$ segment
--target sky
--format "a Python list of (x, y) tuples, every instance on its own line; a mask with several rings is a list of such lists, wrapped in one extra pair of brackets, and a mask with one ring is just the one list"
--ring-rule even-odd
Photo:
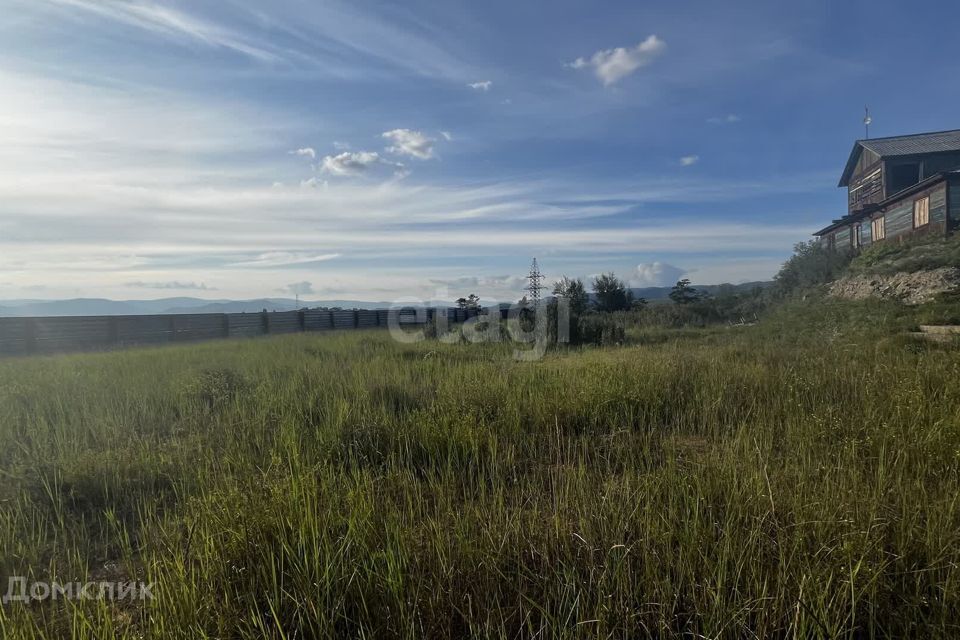
[(228, 0), (180, 2), (97, 0), (0, 0), (0, 299), (97, 297), (119, 299), (288, 297), (390, 301), (405, 297), (445, 300), (476, 292), (484, 301), (517, 299), (533, 256), (549, 280), (614, 272), (635, 287), (670, 285), (682, 276), (702, 284), (770, 279), (797, 242), (845, 211), (845, 194), (835, 185), (854, 140), (863, 136), (863, 106), (872, 108), (872, 137), (959, 128), (957, 72), (959, 4), (951, 2), (773, 1), (525, 1)]

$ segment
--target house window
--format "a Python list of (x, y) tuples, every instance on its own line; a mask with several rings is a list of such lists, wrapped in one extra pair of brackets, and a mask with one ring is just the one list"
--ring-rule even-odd
[(871, 225), (872, 237), (873, 241), (881, 240), (885, 238), (885, 217), (882, 216), (872, 220)]
[(929, 222), (929, 196), (914, 201), (914, 219), (913, 217), (914, 228), (918, 228), (927, 225)]

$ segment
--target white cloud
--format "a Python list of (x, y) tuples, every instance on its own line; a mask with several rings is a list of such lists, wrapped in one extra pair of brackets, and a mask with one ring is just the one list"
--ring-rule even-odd
[(441, 131), (440, 133), (443, 138), (447, 141), (452, 141), (453, 137), (451, 133), (447, 131)]
[(292, 283), (285, 286), (278, 290), (279, 292), (297, 296), (302, 295), (307, 295), (316, 293), (313, 286), (313, 283), (308, 281), (302, 281), (300, 282)]
[[(560, 179), (414, 184), (410, 181), (339, 180), (321, 174), (316, 189), (300, 188), (297, 177), (284, 175), (283, 140), (291, 140), (291, 129), (272, 130), (263, 123), (290, 122), (285, 113), (246, 109), (243, 104), (133, 86), (42, 80), (0, 70), (0, 126), (6, 144), (0, 146), (0, 276), (18, 287), (47, 285), (49, 296), (129, 297), (125, 283), (195, 282), (198, 273), (215, 280), (223, 297), (258, 297), (274, 291), (281, 283), (315, 280), (323, 269), (323, 287), (333, 284), (367, 297), (386, 287), (398, 292), (420, 292), (432, 278), (463, 274), (464, 259), (528, 255), (555, 256), (555, 262), (588, 258), (602, 268), (625, 253), (710, 254), (718, 265), (737, 252), (763, 253), (772, 262), (812, 229), (812, 220), (785, 214), (786, 225), (766, 221), (741, 223), (696, 216), (696, 205), (665, 221), (655, 203), (731, 202), (760, 194), (806, 193), (819, 188), (828, 176), (818, 174), (762, 175), (743, 182), (656, 176), (640, 181), (598, 180), (591, 189)], [(631, 211), (639, 203), (649, 204), (650, 216), (630, 223), (582, 224), (584, 219)], [(527, 265), (497, 267), (497, 273), (525, 274)], [(745, 277), (766, 266), (745, 266), (738, 272)], [(360, 259), (333, 260), (339, 253)], [(297, 135), (310, 128), (297, 122)], [(394, 169), (393, 163), (371, 171)]]
[(634, 286), (638, 287), (661, 286), (669, 286), (675, 284), (686, 272), (686, 270), (663, 262), (656, 261), (652, 263), (642, 263), (637, 266), (629, 279), (630, 283)]
[(306, 147), (290, 151), (289, 154), (312, 159), (316, 159), (316, 151), (312, 148)]
[(337, 150), (343, 151), (351, 149), (350, 143), (339, 141), (333, 141), (333, 147)]
[(707, 122), (713, 124), (733, 124), (741, 121), (741, 116), (734, 114), (728, 114), (725, 116), (717, 116), (708, 118)]
[(698, 155), (688, 155), (680, 158), (680, 165), (686, 167), (691, 166), (699, 162), (700, 158)]
[(382, 137), (392, 142), (392, 145), (386, 149), (390, 152), (399, 155), (407, 155), (421, 159), (428, 159), (433, 157), (435, 139), (428, 137), (419, 131), (415, 131), (408, 129), (396, 129), (382, 133)]
[(620, 47), (595, 52), (590, 58), (581, 57), (566, 65), (572, 68), (577, 69), (591, 68), (596, 76), (605, 86), (609, 86), (630, 75), (639, 69), (650, 64), (657, 57), (663, 53), (666, 47), (666, 43), (655, 35), (651, 35), (642, 42), (631, 48)]
[(467, 86), (475, 90), (483, 91), (484, 92), (489, 91), (493, 84), (493, 82), (489, 80), (486, 80), (467, 84)]
[[(389, 161), (381, 157), (379, 153), (366, 151), (350, 152), (345, 151), (334, 156), (325, 156), (322, 160), (319, 168), (321, 172), (336, 176), (355, 176), (364, 174), (376, 167), (391, 168), (395, 175), (405, 175), (406, 171), (402, 164)], [(309, 186), (316, 186), (315, 178), (313, 183), (309, 183)]]

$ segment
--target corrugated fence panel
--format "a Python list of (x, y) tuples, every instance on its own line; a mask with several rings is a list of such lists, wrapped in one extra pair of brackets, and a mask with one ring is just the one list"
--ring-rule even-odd
[(59, 351), (73, 349), (93, 349), (105, 347), (112, 343), (112, 335), (110, 319), (106, 317), (61, 317), (59, 318), (36, 318), (34, 322), (37, 350), (42, 352)]
[(227, 321), (229, 328), (229, 337), (252, 337), (264, 334), (264, 322), (262, 313), (236, 313), (232, 314), (227, 314)]
[(173, 315), (174, 340), (200, 340), (226, 337), (224, 333), (224, 323), (223, 314), (193, 314), (189, 315)]
[(120, 316), (113, 319), (116, 329), (116, 339), (119, 344), (150, 344), (168, 342), (173, 339), (173, 329), (172, 316)]
[(324, 310), (306, 310), (304, 319), (305, 329), (309, 331), (314, 330), (318, 330), (333, 329), (332, 311)]
[(276, 333), (291, 333), (301, 331), (299, 312), (294, 310), (293, 312), (278, 312), (269, 314), (269, 331), (271, 334)]
[(377, 311), (369, 310), (357, 310), (357, 328), (372, 328), (378, 326), (378, 315)]
[(421, 324), (446, 316), (449, 322), (461, 322), (467, 318), (467, 310), (398, 308), (375, 310), (331, 310), (317, 309), (291, 312), (133, 316), (56, 317), (44, 318), (0, 318), (0, 355), (12, 355), (42, 352), (72, 351), (110, 347), (236, 337), (251, 337), (265, 334), (290, 333), (306, 330), (369, 328), (394, 324), (406, 325)]
[(356, 315), (354, 311), (350, 310), (346, 311), (343, 310), (339, 311), (333, 311), (333, 323), (335, 329), (355, 328), (356, 324)]
[(398, 321), (400, 325), (409, 325), (424, 324), (426, 319), (425, 314), (414, 309), (399, 309), (394, 312), (397, 314)]
[(9, 355), (14, 355), (26, 353), (29, 351), (28, 342), (30, 331), (29, 325), (31, 320), (23, 318), (0, 318), (0, 354)]

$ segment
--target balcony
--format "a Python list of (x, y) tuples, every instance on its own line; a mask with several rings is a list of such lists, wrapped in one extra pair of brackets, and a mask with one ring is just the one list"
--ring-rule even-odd
[(879, 162), (866, 169), (862, 176), (850, 182), (848, 196), (848, 205), (850, 213), (864, 209), (867, 205), (879, 202), (883, 199), (883, 168)]

